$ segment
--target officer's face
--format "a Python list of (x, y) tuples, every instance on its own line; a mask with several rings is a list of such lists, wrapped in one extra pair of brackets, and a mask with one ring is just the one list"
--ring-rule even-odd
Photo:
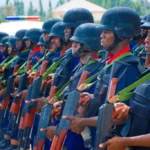
[(147, 34), (147, 29), (141, 29), (141, 34), (142, 36), (146, 34)]
[(113, 32), (109, 30), (103, 30), (102, 34), (100, 35), (101, 39), (101, 44), (104, 48), (108, 48), (114, 43), (115, 37)]
[(72, 49), (73, 53), (76, 53), (81, 47), (79, 42), (72, 42)]
[(150, 30), (148, 30), (148, 32), (147, 36), (145, 40), (146, 44), (145, 45), (145, 49), (150, 55)]
[(26, 43), (26, 47), (29, 48), (31, 47), (31, 42), (28, 38), (25, 43)]
[(40, 51), (43, 55), (45, 53), (46, 47), (41, 45), (40, 47)]
[(7, 47), (6, 46), (2, 46), (1, 52), (5, 52), (7, 49)]
[(46, 42), (50, 41), (50, 37), (48, 32), (44, 32), (43, 34), (43, 38), (44, 42)]
[(71, 27), (66, 27), (64, 31), (65, 40), (68, 41), (70, 39), (71, 35)]
[(22, 40), (17, 40), (16, 43), (17, 50), (18, 48), (20, 50), (22, 47), (22, 43), (23, 45)]
[(14, 47), (10, 46), (8, 48), (8, 54), (11, 54), (13, 50), (13, 48)]
[(61, 44), (60, 37), (54, 36), (53, 38), (52, 36), (51, 42), (51, 46), (55, 49), (60, 48)]

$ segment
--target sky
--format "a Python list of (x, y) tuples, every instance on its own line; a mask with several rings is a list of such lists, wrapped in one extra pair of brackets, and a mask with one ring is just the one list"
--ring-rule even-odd
[[(26, 11), (29, 6), (30, 1), (32, 1), (33, 5), (33, 7), (37, 9), (39, 6), (39, 0), (21, 0), (24, 2), (25, 6), (25, 9)], [(46, 10), (48, 10), (48, 6), (49, 0), (42, 0), (43, 4), (43, 8)], [(56, 5), (58, 1), (59, 0), (51, 0), (52, 4), (53, 9)], [(5, 5), (6, 0), (0, 0), (1, 2), (0, 3), (0, 7)], [(10, 2), (13, 2), (13, 0), (10, 0)]]

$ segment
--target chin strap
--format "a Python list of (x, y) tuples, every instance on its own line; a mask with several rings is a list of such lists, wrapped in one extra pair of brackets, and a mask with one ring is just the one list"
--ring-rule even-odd
[(116, 33), (114, 33), (115, 37), (115, 41), (114, 42), (110, 47), (106, 48), (106, 51), (110, 51), (116, 47), (120, 42), (124, 40), (124, 38), (122, 38), (118, 37)]
[(84, 50), (83, 48), (84, 44), (82, 42), (80, 45), (80, 48), (77, 52), (73, 53), (74, 56), (79, 57), (81, 53), (87, 53), (92, 51), (88, 50)]

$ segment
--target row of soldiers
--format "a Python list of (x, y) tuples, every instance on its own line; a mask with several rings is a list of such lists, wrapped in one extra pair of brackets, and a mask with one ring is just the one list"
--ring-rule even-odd
[(149, 123), (149, 115), (150, 109), (149, 105), (150, 95), (149, 81), (150, 47), (150, 16), (149, 14), (140, 19), (139, 15), (132, 9), (125, 7), (117, 7), (109, 9), (105, 12), (99, 24), (95, 24), (93, 16), (89, 10), (81, 8), (71, 9), (64, 15), (63, 20), (54, 18), (44, 22), (41, 29), (34, 28), (27, 30), (20, 30), (13, 36), (9, 36), (5, 33), (1, 32), (0, 47), (0, 71), (1, 75), (0, 92), (1, 107), (0, 110), (0, 149), (4, 150), (15, 150), (19, 149), (24, 150), (28, 149), (39, 150), (59, 150), (63, 149), (72, 150), (123, 150), (127, 149), (138, 150), (144, 150), (149, 149), (150, 145), (148, 141), (150, 128)]

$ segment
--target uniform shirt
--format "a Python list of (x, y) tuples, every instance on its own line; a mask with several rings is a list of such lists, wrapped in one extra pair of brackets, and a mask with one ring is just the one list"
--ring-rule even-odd
[(18, 57), (16, 61), (16, 65), (19, 65), (20, 66), (27, 61), (28, 56), (30, 52), (30, 50), (28, 49), (26, 49), (18, 53)]
[[(84, 142), (82, 137), (81, 134), (77, 134), (72, 132), (72, 131), (69, 130), (66, 138), (64, 146), (65, 145), (67, 149), (68, 150), (75, 150), (79, 149), (84, 150), (88, 149), (84, 146)], [(76, 90), (78, 83), (83, 71), (84, 71), (84, 66), (83, 64), (79, 63), (75, 69), (73, 70), (74, 74), (72, 77), (73, 78), (74, 78), (70, 84), (69, 84), (67, 89), (64, 92), (65, 95), (67, 95), (71, 92), (75, 90)], [(90, 64), (85, 70), (87, 70), (91, 73), (90, 74), (88, 77), (92, 76), (94, 74), (99, 71), (99, 64), (97, 61), (96, 63)], [(82, 92), (87, 92), (91, 93), (94, 92), (95, 86), (94, 84), (93, 86), (88, 89), (88, 90)], [(91, 81), (94, 82), (94, 81), (95, 80)], [(75, 141), (77, 142), (74, 142)]]
[[(111, 79), (110, 78), (111, 70), (112, 66), (101, 72), (101, 74), (97, 76), (100, 80), (97, 83), (94, 94), (94, 97), (90, 102), (87, 114), (87, 117), (97, 116), (98, 115), (99, 107), (106, 101), (107, 93), (109, 85)], [(117, 93), (124, 88), (136, 81), (137, 77), (140, 75), (141, 71), (140, 67), (139, 69), (139, 65), (138, 61), (136, 62), (131, 62), (128, 67), (128, 68), (121, 78), (120, 79), (117, 85), (116, 92)], [(130, 51), (130, 49), (128, 45), (127, 47), (126, 47), (118, 52), (116, 55), (111, 54), (109, 56), (108, 62), (107, 60), (106, 63), (109, 64), (115, 60), (115, 59), (124, 54)], [(120, 77), (120, 76), (124, 71), (126, 66), (122, 65), (117, 72), (115, 76), (116, 77)], [(92, 145), (94, 145), (95, 135), (96, 128), (91, 128), (92, 141)], [(131, 59), (134, 57), (133, 55), (130, 59), (130, 56), (128, 56), (130, 60)], [(101, 91), (101, 95), (100, 93)], [(123, 62), (123, 59), (122, 60)], [(105, 67), (105, 64), (104, 65)]]
[(0, 55), (0, 63), (2, 63), (8, 56), (7, 52), (1, 52)]

